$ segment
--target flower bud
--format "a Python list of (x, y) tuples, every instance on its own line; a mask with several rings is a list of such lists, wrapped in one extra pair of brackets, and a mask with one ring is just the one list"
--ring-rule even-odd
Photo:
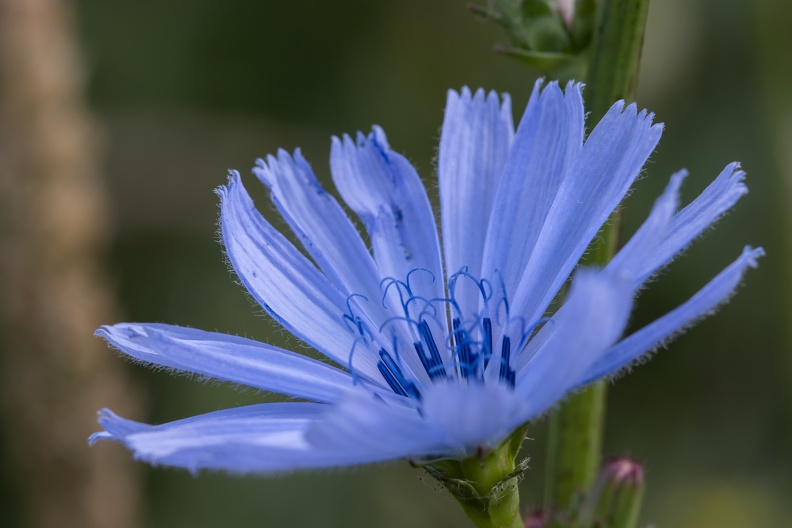
[(536, 510), (524, 518), (524, 528), (546, 528), (551, 519), (550, 515), (546, 511), (540, 510)]
[(566, 25), (568, 30), (572, 31), (575, 11), (575, 0), (556, 0), (554, 6)]
[(609, 528), (634, 528), (637, 524), (644, 492), (645, 484), (643, 467), (633, 460), (626, 458), (616, 458), (605, 461), (594, 484), (588, 494), (579, 515), (579, 525), (584, 527), (605, 526)]

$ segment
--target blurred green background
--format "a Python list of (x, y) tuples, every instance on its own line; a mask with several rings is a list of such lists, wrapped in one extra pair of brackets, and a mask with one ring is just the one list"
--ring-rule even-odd
[[(465, 10), (465, 0), (308, 2), (217, 0), (116, 2), (81, 0), (76, 2), (90, 105), (103, 126), (106, 153), (104, 172), (111, 195), (114, 237), (107, 265), (126, 320), (165, 322), (244, 335), (287, 347), (300, 347), (253, 306), (226, 267), (216, 234), (217, 200), (212, 190), (224, 183), (227, 168), (239, 169), (251, 188), (256, 187), (249, 170), (255, 159), (279, 149), (301, 148), (319, 176), (328, 183), (329, 136), (383, 126), (394, 149), (407, 155), (435, 194), (435, 156), (447, 89), (466, 85), (510, 92), (518, 119), (536, 76), (524, 66), (490, 52), (493, 44), (504, 40), (498, 27), (481, 23)], [(734, 0), (664, 0), (651, 3), (638, 100), (667, 125), (663, 139), (625, 208), (625, 233), (632, 233), (675, 170), (689, 168), (684, 197), (691, 200), (729, 161), (740, 160), (748, 173), (749, 195), (642, 295), (632, 323), (637, 327), (678, 305), (738, 255), (745, 244), (765, 246), (768, 255), (729, 304), (611, 387), (605, 453), (633, 455), (645, 463), (648, 486), (643, 522), (677, 528), (720, 528), (788, 525), (792, 510), (792, 401), (789, 336), (788, 192), (780, 95), (792, 54), (784, 41), (769, 37), (785, 7)], [(381, 466), (266, 478), (241, 478), (207, 473), (197, 479), (181, 471), (140, 467), (145, 488), (145, 527), (307, 526), (458, 527), (469, 525), (450, 496), (403, 462)], [(146, 397), (141, 420), (157, 423), (274, 397), (126, 365)], [(545, 423), (534, 425), (524, 451), (534, 459), (522, 488), (526, 506), (541, 502)], [(11, 492), (1, 498), (3, 515), (14, 526), (19, 517)], [(267, 216), (277, 222), (263, 189), (253, 195)], [(13, 490), (14, 475), (5, 473), (2, 487)], [(123, 449), (105, 444), (92, 450)]]

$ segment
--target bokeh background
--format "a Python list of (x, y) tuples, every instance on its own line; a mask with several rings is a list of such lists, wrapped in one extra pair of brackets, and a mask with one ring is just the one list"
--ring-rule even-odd
[[(464, 0), (307, 2), (224, 0), (110, 2), (103, 0), (0, 0), (2, 28), (17, 28), (23, 48), (0, 54), (9, 63), (22, 56), (20, 70), (41, 64), (44, 80), (61, 65), (70, 80), (61, 91), (10, 89), (21, 78), (7, 67), (0, 78), (1, 140), (14, 146), (27, 131), (35, 143), (46, 131), (66, 136), (51, 167), (31, 150), (32, 165), (3, 162), (2, 285), (2, 471), (0, 485), (0, 523), (4, 526), (140, 526), (159, 527), (304, 526), (459, 527), (469, 525), (450, 497), (406, 463), (269, 478), (202, 475), (132, 464), (123, 448), (105, 444), (88, 449), (84, 443), (97, 407), (112, 405), (134, 418), (156, 423), (277, 397), (172, 375), (129, 364), (89, 337), (95, 325), (123, 320), (166, 322), (248, 336), (286, 347), (300, 346), (250, 303), (226, 266), (216, 234), (217, 199), (213, 192), (233, 167), (255, 188), (249, 169), (258, 156), (300, 146), (321, 179), (328, 183), (329, 138), (382, 125), (393, 147), (410, 158), (435, 194), (435, 156), (447, 89), (466, 85), (510, 92), (519, 118), (536, 75), (522, 65), (491, 53), (492, 45), (505, 40), (498, 28), (481, 22), (467, 12)], [(625, 233), (636, 228), (674, 170), (689, 168), (684, 197), (691, 200), (729, 161), (740, 160), (749, 175), (750, 194), (642, 295), (633, 325), (639, 326), (682, 302), (738, 255), (745, 244), (765, 246), (768, 255), (729, 304), (611, 387), (605, 452), (632, 455), (645, 463), (648, 486), (643, 522), (677, 528), (787, 526), (792, 515), (792, 356), (790, 345), (789, 184), (792, 180), (792, 36), (786, 26), (792, 15), (786, 2), (734, 0), (663, 0), (651, 3), (637, 100), (666, 124), (664, 137), (625, 208)], [(546, 431), (541, 421), (533, 426), (524, 450), (534, 461), (522, 485), (525, 507), (541, 503)], [(36, 173), (60, 174), (70, 167), (80, 182), (75, 192), (56, 192), (51, 202), (37, 203), (41, 187), (28, 188)], [(58, 264), (61, 219), (92, 211), (70, 236), (89, 239), (70, 253), (73, 267)], [(68, 290), (58, 305), (49, 287), (75, 266), (87, 266), (80, 283), (92, 282), (93, 295)], [(38, 251), (53, 260), (43, 273), (51, 283), (19, 271), (42, 259), (31, 249), (28, 264), (8, 265), (40, 236)], [(88, 314), (69, 328), (87, 344), (62, 337), (56, 307), (66, 314)], [(33, 97), (61, 97), (74, 111), (35, 110)], [(56, 204), (66, 209), (55, 228), (29, 232)], [(26, 42), (34, 16), (42, 16), (43, 37)], [(264, 190), (253, 195), (267, 216), (277, 222)], [(38, 293), (16, 288), (26, 279), (39, 285)], [(49, 351), (37, 357), (36, 339), (45, 339)], [(68, 165), (70, 147), (83, 161)], [(41, 129), (26, 129), (35, 114)], [(70, 141), (87, 129), (84, 142)]]

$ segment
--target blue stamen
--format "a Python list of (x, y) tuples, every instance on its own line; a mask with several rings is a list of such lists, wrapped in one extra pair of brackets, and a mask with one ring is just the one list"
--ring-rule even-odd
[(356, 372), (353, 365), (353, 357), (358, 345), (361, 343), (367, 344), (367, 339), (363, 336), (357, 336), (353, 342), (348, 358), (348, 368), (353, 381), (353, 385), (357, 385), (363, 383), (361, 378)]
[[(391, 286), (396, 286), (397, 293), (402, 306), (406, 311), (404, 296), (402, 290), (403, 287), (408, 297), (412, 297), (411, 291), (407, 283), (393, 278), (384, 278), (380, 283), (380, 287), (383, 291), (382, 299), (381, 302), (384, 308), (386, 305), (386, 299)], [(383, 287), (382, 285), (388, 283)]]
[(410, 397), (420, 400), (422, 396), (413, 382), (407, 380), (399, 367), (387, 351), (381, 349), (379, 354), (382, 360), (377, 365), (378, 369), (387, 383), (395, 393), (403, 396)]
[(394, 392), (395, 393), (407, 397), (407, 393), (404, 391), (397, 381), (394, 376), (387, 368), (381, 360), (377, 365), (380, 372), (385, 380)]
[(460, 372), (463, 378), (468, 379), (476, 376), (476, 366), (478, 357), (472, 350), (465, 331), (461, 327), (460, 318), (454, 318), (452, 322), (453, 326), (454, 336), (457, 348), (460, 367)]
[[(496, 276), (497, 276), (501, 292), (501, 296), (495, 308), (495, 312), (498, 323), (503, 324), (507, 323), (510, 318), (510, 311), (509, 302), (506, 293), (506, 286), (502, 275), (499, 270), (495, 270)], [(503, 307), (504, 319), (500, 320), (501, 306)]]
[(416, 352), (424, 368), (432, 381), (438, 378), (445, 378), (446, 374), (443, 364), (436, 364), (431, 358), (427, 357), (424, 351), (422, 343), (416, 342), (414, 345)]
[(371, 336), (369, 330), (360, 317), (355, 314), (351, 302), (354, 298), (359, 297), (367, 301), (367, 297), (361, 294), (350, 294), (347, 298), (346, 303), (347, 305), (348, 313), (341, 316), (346, 326), (353, 334), (356, 333), (362, 336)]
[(514, 388), (516, 380), (516, 373), (510, 366), (510, 339), (507, 335), (503, 337), (501, 358), (499, 374), (499, 380), (507, 383), (510, 387)]
[(486, 368), (492, 355), (492, 324), (491, 319), (487, 317), (483, 319), (482, 323), (483, 327), (483, 338), (482, 353), (481, 353), (484, 363), (484, 368)]
[(403, 305), (405, 313), (409, 314), (409, 308), (410, 304), (419, 301), (423, 302), (424, 306), (421, 310), (419, 314), (419, 319), (425, 316), (428, 316), (433, 318), (437, 318), (437, 309), (432, 303), (438, 299), (430, 300), (420, 296), (414, 296), (407, 300)]
[(416, 267), (407, 273), (406, 280), (407, 285), (409, 290), (413, 290), (410, 284), (411, 276), (418, 271), (422, 271), (429, 274), (432, 283), (436, 282), (435, 281), (435, 276), (433, 272), (427, 268), (421, 267)]
[(491, 295), (487, 295), (485, 287), (490, 282), (485, 279), (478, 280), (467, 270), (469, 270), (468, 266), (464, 266), (452, 276), (448, 282), (448, 287), (452, 297), (454, 297), (455, 293), (457, 280), (461, 277), (468, 278), (477, 287), (481, 294), (482, 298), (486, 303)]
[(362, 300), (368, 301), (368, 299), (365, 295), (358, 293), (352, 293), (347, 297), (346, 301), (347, 307), (349, 314), (354, 314), (351, 302), (353, 299), (358, 297), (364, 299)]
[[(345, 313), (342, 317), (346, 326), (353, 334), (357, 332), (358, 336), (366, 337), (368, 334), (369, 338), (371, 335), (366, 326), (360, 318), (356, 316), (351, 316)], [(350, 322), (354, 326), (350, 327)]]
[(414, 343), (415, 348), (420, 360), (431, 380), (439, 378), (446, 378), (446, 373), (441, 356), (434, 340), (427, 321), (421, 321), (418, 326), (418, 331), (422, 340), (426, 345), (429, 352), (429, 358), (424, 352), (422, 343), (418, 342)]

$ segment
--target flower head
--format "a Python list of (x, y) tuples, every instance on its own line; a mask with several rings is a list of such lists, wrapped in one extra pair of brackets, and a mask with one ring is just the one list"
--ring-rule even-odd
[[(273, 202), (311, 258), (306, 257), (258, 213), (237, 172), (220, 191), (222, 236), (231, 265), (249, 292), (278, 323), (329, 359), (333, 365), (259, 342), (233, 336), (159, 324), (117, 324), (97, 331), (113, 346), (136, 360), (246, 385), (304, 400), (261, 404), (220, 411), (157, 426), (128, 421), (104, 409), (99, 420), (105, 430), (91, 438), (119, 440), (147, 462), (188, 468), (266, 473), (399, 459), (461, 459), (497, 447), (517, 428), (548, 409), (572, 390), (623, 369), (716, 307), (733, 292), (746, 268), (754, 265), (762, 250), (746, 248), (740, 257), (677, 309), (622, 339), (636, 291), (747, 192), (737, 164), (730, 164), (692, 203), (678, 210), (678, 191), (686, 173), (676, 173), (639, 230), (604, 269), (575, 269), (589, 244), (628, 191), (661, 136), (662, 126), (652, 123), (652, 114), (616, 103), (586, 138), (580, 84), (537, 84), (515, 134), (509, 98), (492, 93), (449, 92), (439, 150), (440, 236), (425, 188), (410, 163), (390, 148), (383, 131), (333, 140), (330, 163), (337, 192), (366, 228), (370, 249), (333, 195), (323, 189), (299, 151), (260, 159), (254, 173), (270, 189)], [(549, 316), (551, 304), (572, 274), (572, 284), (562, 306)]]

